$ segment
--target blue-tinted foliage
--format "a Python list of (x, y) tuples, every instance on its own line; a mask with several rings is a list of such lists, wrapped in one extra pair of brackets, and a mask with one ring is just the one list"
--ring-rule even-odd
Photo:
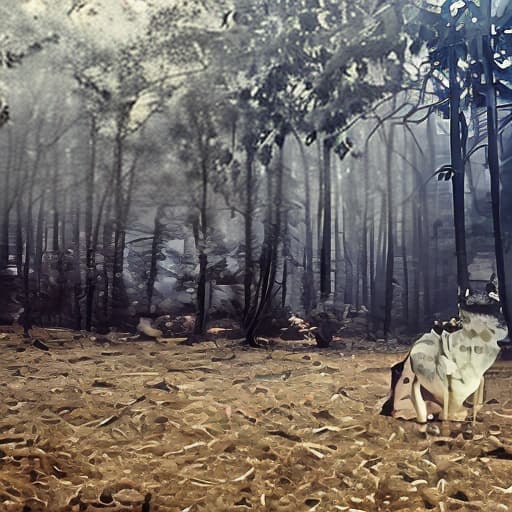
[[(417, 23), (412, 25), (414, 41), (410, 49), (412, 53), (418, 54), (423, 46), (427, 48), (430, 67), (428, 78), (432, 86), (432, 91), (440, 99), (446, 99), (450, 93), (448, 82), (450, 63), (451, 59), (456, 58), (457, 81), (461, 90), (461, 108), (485, 106), (485, 96), (484, 61), (486, 57), (483, 48), (484, 37), (489, 37), (493, 53), (493, 59), (490, 65), (493, 72), (498, 99), (509, 101), (512, 97), (512, 6), (508, 5), (504, 8), (492, 10), (490, 0), (446, 0), (437, 10), (426, 1), (417, 19)], [(449, 106), (447, 101), (439, 105), (438, 110), (444, 117), (449, 117)]]

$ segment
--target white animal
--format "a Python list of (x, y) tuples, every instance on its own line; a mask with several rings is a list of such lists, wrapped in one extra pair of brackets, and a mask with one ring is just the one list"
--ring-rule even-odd
[(488, 289), (485, 293), (466, 293), (459, 305), (461, 329), (452, 332), (444, 331), (440, 334), (433, 330), (423, 336), (415, 342), (406, 360), (393, 368), (394, 376), (392, 386), (391, 403), (392, 415), (405, 417), (402, 411), (407, 411), (402, 401), (410, 398), (414, 408), (416, 420), (424, 424), (430, 416), (432, 402), (443, 406), (439, 419), (457, 421), (465, 419), (467, 412), (463, 404), (473, 394), (473, 422), (483, 402), (484, 374), (494, 363), (500, 350), (497, 342), (507, 336), (507, 330), (501, 315), (497, 291)]

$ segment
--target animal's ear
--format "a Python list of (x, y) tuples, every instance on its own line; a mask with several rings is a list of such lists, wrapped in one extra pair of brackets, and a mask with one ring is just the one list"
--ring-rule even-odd
[(471, 293), (470, 289), (466, 288), (464, 292), (459, 288), (458, 299), (459, 307), (464, 306), (465, 306), (469, 297)]
[(492, 299), (498, 302), (500, 302), (500, 299), (498, 293), (494, 291), (492, 291), (488, 293), (488, 296)]
[(486, 291), (489, 295), (490, 297), (490, 292), (494, 292), (496, 295), (498, 292), (498, 282), (497, 277), (495, 273), (492, 273), (490, 277), (489, 281), (486, 285)]

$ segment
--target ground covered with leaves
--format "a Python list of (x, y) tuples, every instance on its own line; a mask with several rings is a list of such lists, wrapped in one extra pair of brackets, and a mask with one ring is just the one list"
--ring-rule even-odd
[(382, 343), (336, 342), (330, 350), (319, 350), (305, 342), (278, 342), (260, 350), (243, 348), (239, 341), (216, 340), (187, 346), (174, 339), (163, 342), (123, 340), (121, 336), (95, 339), (71, 331), (38, 329), (35, 333), (36, 341), (25, 341), (11, 328), (0, 329), (2, 348), (0, 377), (0, 510), (7, 512), (68, 511), (304, 511), (473, 510), (512, 511), (512, 366), (499, 362), (489, 374), (486, 404), (474, 429), (469, 423), (433, 424), (423, 433), (415, 424), (377, 415), (377, 404), (388, 392), (390, 365), (399, 360), (407, 347), (394, 346), (391, 354)]

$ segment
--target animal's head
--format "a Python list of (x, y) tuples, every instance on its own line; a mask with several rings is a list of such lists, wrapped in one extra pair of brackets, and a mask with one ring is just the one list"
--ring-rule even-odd
[(486, 286), (484, 291), (480, 291), (467, 289), (465, 293), (460, 295), (459, 302), (460, 318), (464, 328), (468, 328), (473, 329), (477, 332), (481, 332), (486, 329), (490, 330), (495, 338), (499, 340), (503, 338), (507, 335), (507, 327), (503, 316), (499, 297), (497, 280), (495, 274), (492, 274), (490, 279)]

